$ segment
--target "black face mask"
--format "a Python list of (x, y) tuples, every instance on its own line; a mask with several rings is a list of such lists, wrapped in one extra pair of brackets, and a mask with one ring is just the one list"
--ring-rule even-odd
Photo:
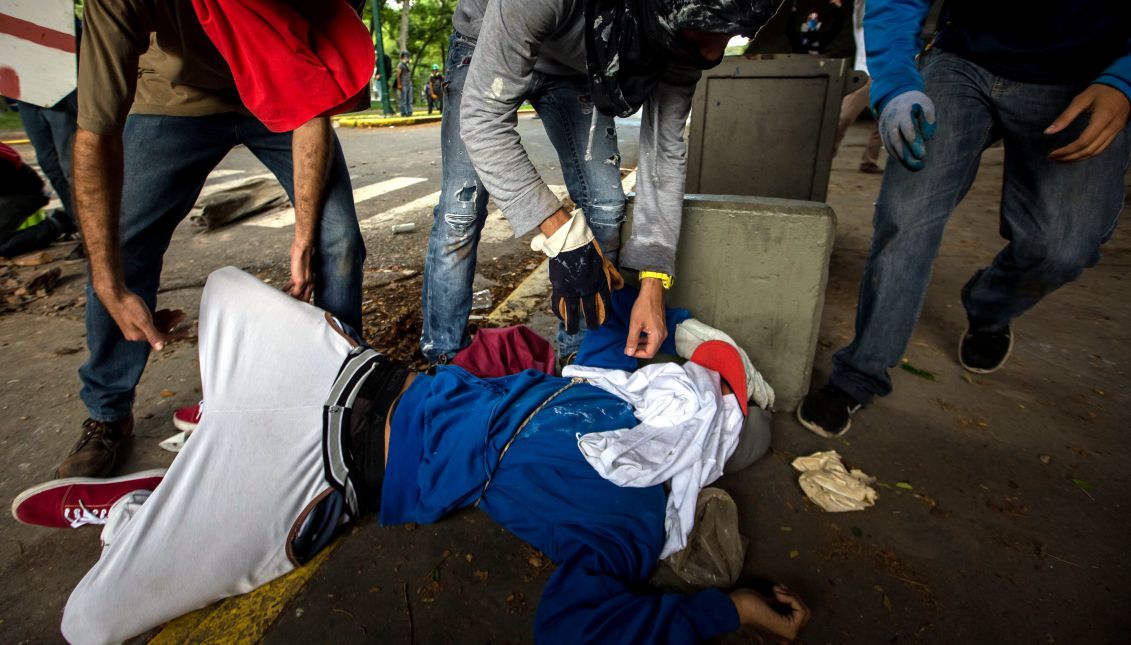
[(584, 8), (587, 70), (594, 105), (605, 115), (625, 117), (636, 111), (651, 94), (670, 64), (703, 70), (713, 67), (722, 61), (703, 58), (698, 48), (679, 37), (680, 30), (689, 29), (753, 37), (776, 12), (783, 0), (586, 0)]

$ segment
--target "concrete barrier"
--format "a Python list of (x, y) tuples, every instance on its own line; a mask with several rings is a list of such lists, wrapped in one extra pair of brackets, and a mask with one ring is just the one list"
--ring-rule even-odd
[[(778, 411), (791, 411), (808, 391), (824, 301), (830, 255), (835, 237), (835, 213), (826, 203), (739, 196), (688, 195), (685, 199), (675, 281), (668, 303), (690, 309), (697, 318), (728, 333), (745, 349), (776, 392)], [(628, 223), (621, 229), (624, 240), (631, 234), (631, 213), (634, 203), (630, 199)]]

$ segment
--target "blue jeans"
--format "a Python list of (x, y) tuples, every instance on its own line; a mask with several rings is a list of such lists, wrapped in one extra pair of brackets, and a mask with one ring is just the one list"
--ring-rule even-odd
[[(154, 310), (165, 251), (178, 224), (189, 213), (211, 171), (235, 145), (244, 144), (278, 179), (293, 201), (293, 171), (290, 133), (272, 133), (255, 118), (234, 114), (220, 114), (202, 117), (130, 115), (123, 133), (124, 166), (120, 221), (122, 263), (127, 286)], [(348, 170), (337, 140), (325, 192), (323, 211), (319, 221), (314, 265), (315, 279), (314, 302), (354, 328), (361, 329), (362, 265), (366, 252), (356, 216)], [(136, 386), (145, 367), (150, 348), (146, 342), (127, 342), (112, 318), (87, 285), (86, 328), (90, 358), (78, 371), (83, 384), (81, 396), (92, 419), (114, 421), (130, 415)]]
[[(471, 295), (480, 235), (486, 220), (489, 194), (478, 177), (459, 134), (462, 91), (476, 42), (453, 32), (447, 61), (441, 132), (442, 184), (440, 201), (435, 208), (426, 261), (423, 289), (423, 328), (420, 346), (423, 354), (429, 361), (444, 362), (470, 342), (466, 327), (471, 307)], [(620, 250), (620, 225), (624, 219), (625, 197), (620, 181), (620, 159), (614, 118), (598, 114), (590, 162), (585, 160), (593, 109), (585, 76), (552, 76), (536, 73), (526, 97), (538, 111), (549, 139), (558, 153), (568, 193), (582, 210), (607, 258), (615, 264)], [(557, 351), (563, 357), (577, 351), (585, 332), (567, 335), (559, 324)]]
[(77, 124), (77, 92), (72, 92), (55, 106), (46, 108), (23, 102), (18, 102), (21, 122), (35, 151), (37, 161), (62, 203), (62, 214), (58, 217), (70, 232), (77, 229), (71, 188), (73, 139)]
[(1026, 84), (1002, 78), (958, 56), (934, 49), (920, 61), (927, 92), (935, 104), (938, 121), (924, 170), (913, 172), (889, 159), (874, 215), (874, 236), (861, 282), (853, 342), (834, 356), (831, 382), (862, 403), (892, 391), (887, 369), (898, 365), (922, 308), (933, 264), (948, 219), (975, 179), (982, 151), (1001, 138), (1005, 151), (999, 232), (1008, 241), (989, 266), (976, 272), (962, 290), (962, 300), (972, 327), (988, 331), (1001, 329), (1052, 291), (1073, 280), (1100, 260), (1099, 246), (1110, 238), (1124, 201), (1124, 177), (1131, 152), (1131, 133), (1124, 129), (1101, 156), (1064, 164), (1047, 159), (1049, 152), (1076, 139), (1088, 122), (1085, 114), (1063, 132), (1050, 136), (1042, 133), (1084, 87), (1080, 86)]
[(400, 116), (411, 116), (413, 112), (413, 86), (410, 82), (401, 90), (399, 99), (400, 105)]

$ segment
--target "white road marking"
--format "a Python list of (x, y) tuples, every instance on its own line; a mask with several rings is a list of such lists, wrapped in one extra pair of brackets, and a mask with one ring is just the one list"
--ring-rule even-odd
[(220, 191), (224, 191), (250, 181), (265, 178), (271, 178), (275, 176), (270, 173), (260, 173), (244, 177), (208, 184), (206, 184), (202, 190), (198, 199)]
[(373, 230), (382, 224), (389, 222), (395, 218), (412, 214), (424, 209), (430, 209), (437, 204), (441, 193), (437, 191), (362, 220), (359, 227), (364, 231)]
[[(355, 204), (375, 198), (381, 195), (426, 181), (426, 178), (406, 177), (397, 177), (391, 179), (355, 189), (353, 193)], [(242, 224), (268, 228), (283, 228), (294, 225), (295, 221), (294, 208), (288, 208), (276, 213), (271, 213), (251, 218)]]

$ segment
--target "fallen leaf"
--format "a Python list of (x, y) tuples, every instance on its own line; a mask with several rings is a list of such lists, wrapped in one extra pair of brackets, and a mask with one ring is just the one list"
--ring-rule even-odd
[(936, 376), (932, 373), (926, 370), (914, 366), (907, 362), (905, 362), (900, 365), (901, 369), (921, 378), (932, 381), (936, 381)]
[(1087, 481), (1082, 479), (1072, 478), (1070, 481), (1082, 490), (1085, 491), (1090, 491), (1095, 489), (1095, 487)]
[(167, 389), (160, 391), (160, 396), (163, 398), (169, 398), (174, 396), (175, 392)]
[(483, 570), (477, 570), (473, 572), (473, 576), (480, 582), (486, 583), (489, 575), (487, 571)]
[(1046, 465), (1050, 464), (1052, 459), (1051, 456), (1047, 455), (1041, 455), (1039, 458), (1041, 462), (1041, 463)]
[(1105, 395), (1105, 391), (1103, 389), (1099, 388), (1095, 388), (1094, 387), (1093, 392), (1100, 396), (1104, 396)]
[(975, 384), (975, 382), (971, 376), (967, 373), (963, 373), (962, 376), (963, 380), (970, 384)]
[(789, 526), (782, 526), (781, 525), (780, 530), (784, 532), (791, 532), (793, 527)]
[(474, 558), (473, 554), (469, 553), (465, 556), (466, 562), (470, 563), (472, 562)]
[(532, 567), (536, 568), (540, 568), (544, 565), (544, 561), (542, 557), (538, 554), (534, 554), (528, 558), (528, 562)]
[(913, 490), (913, 486), (907, 482), (903, 481), (895, 482), (895, 487), (906, 490)]
[(892, 608), (891, 600), (887, 594), (883, 594), (882, 599), (884, 607), (886, 611), (891, 612)]
[(791, 559), (795, 559), (799, 557), (800, 553), (798, 550), (791, 550), (789, 553), (789, 558)]
[(377, 586), (375, 586), (368, 589), (368, 593), (378, 593), (381, 591), (381, 587)]

